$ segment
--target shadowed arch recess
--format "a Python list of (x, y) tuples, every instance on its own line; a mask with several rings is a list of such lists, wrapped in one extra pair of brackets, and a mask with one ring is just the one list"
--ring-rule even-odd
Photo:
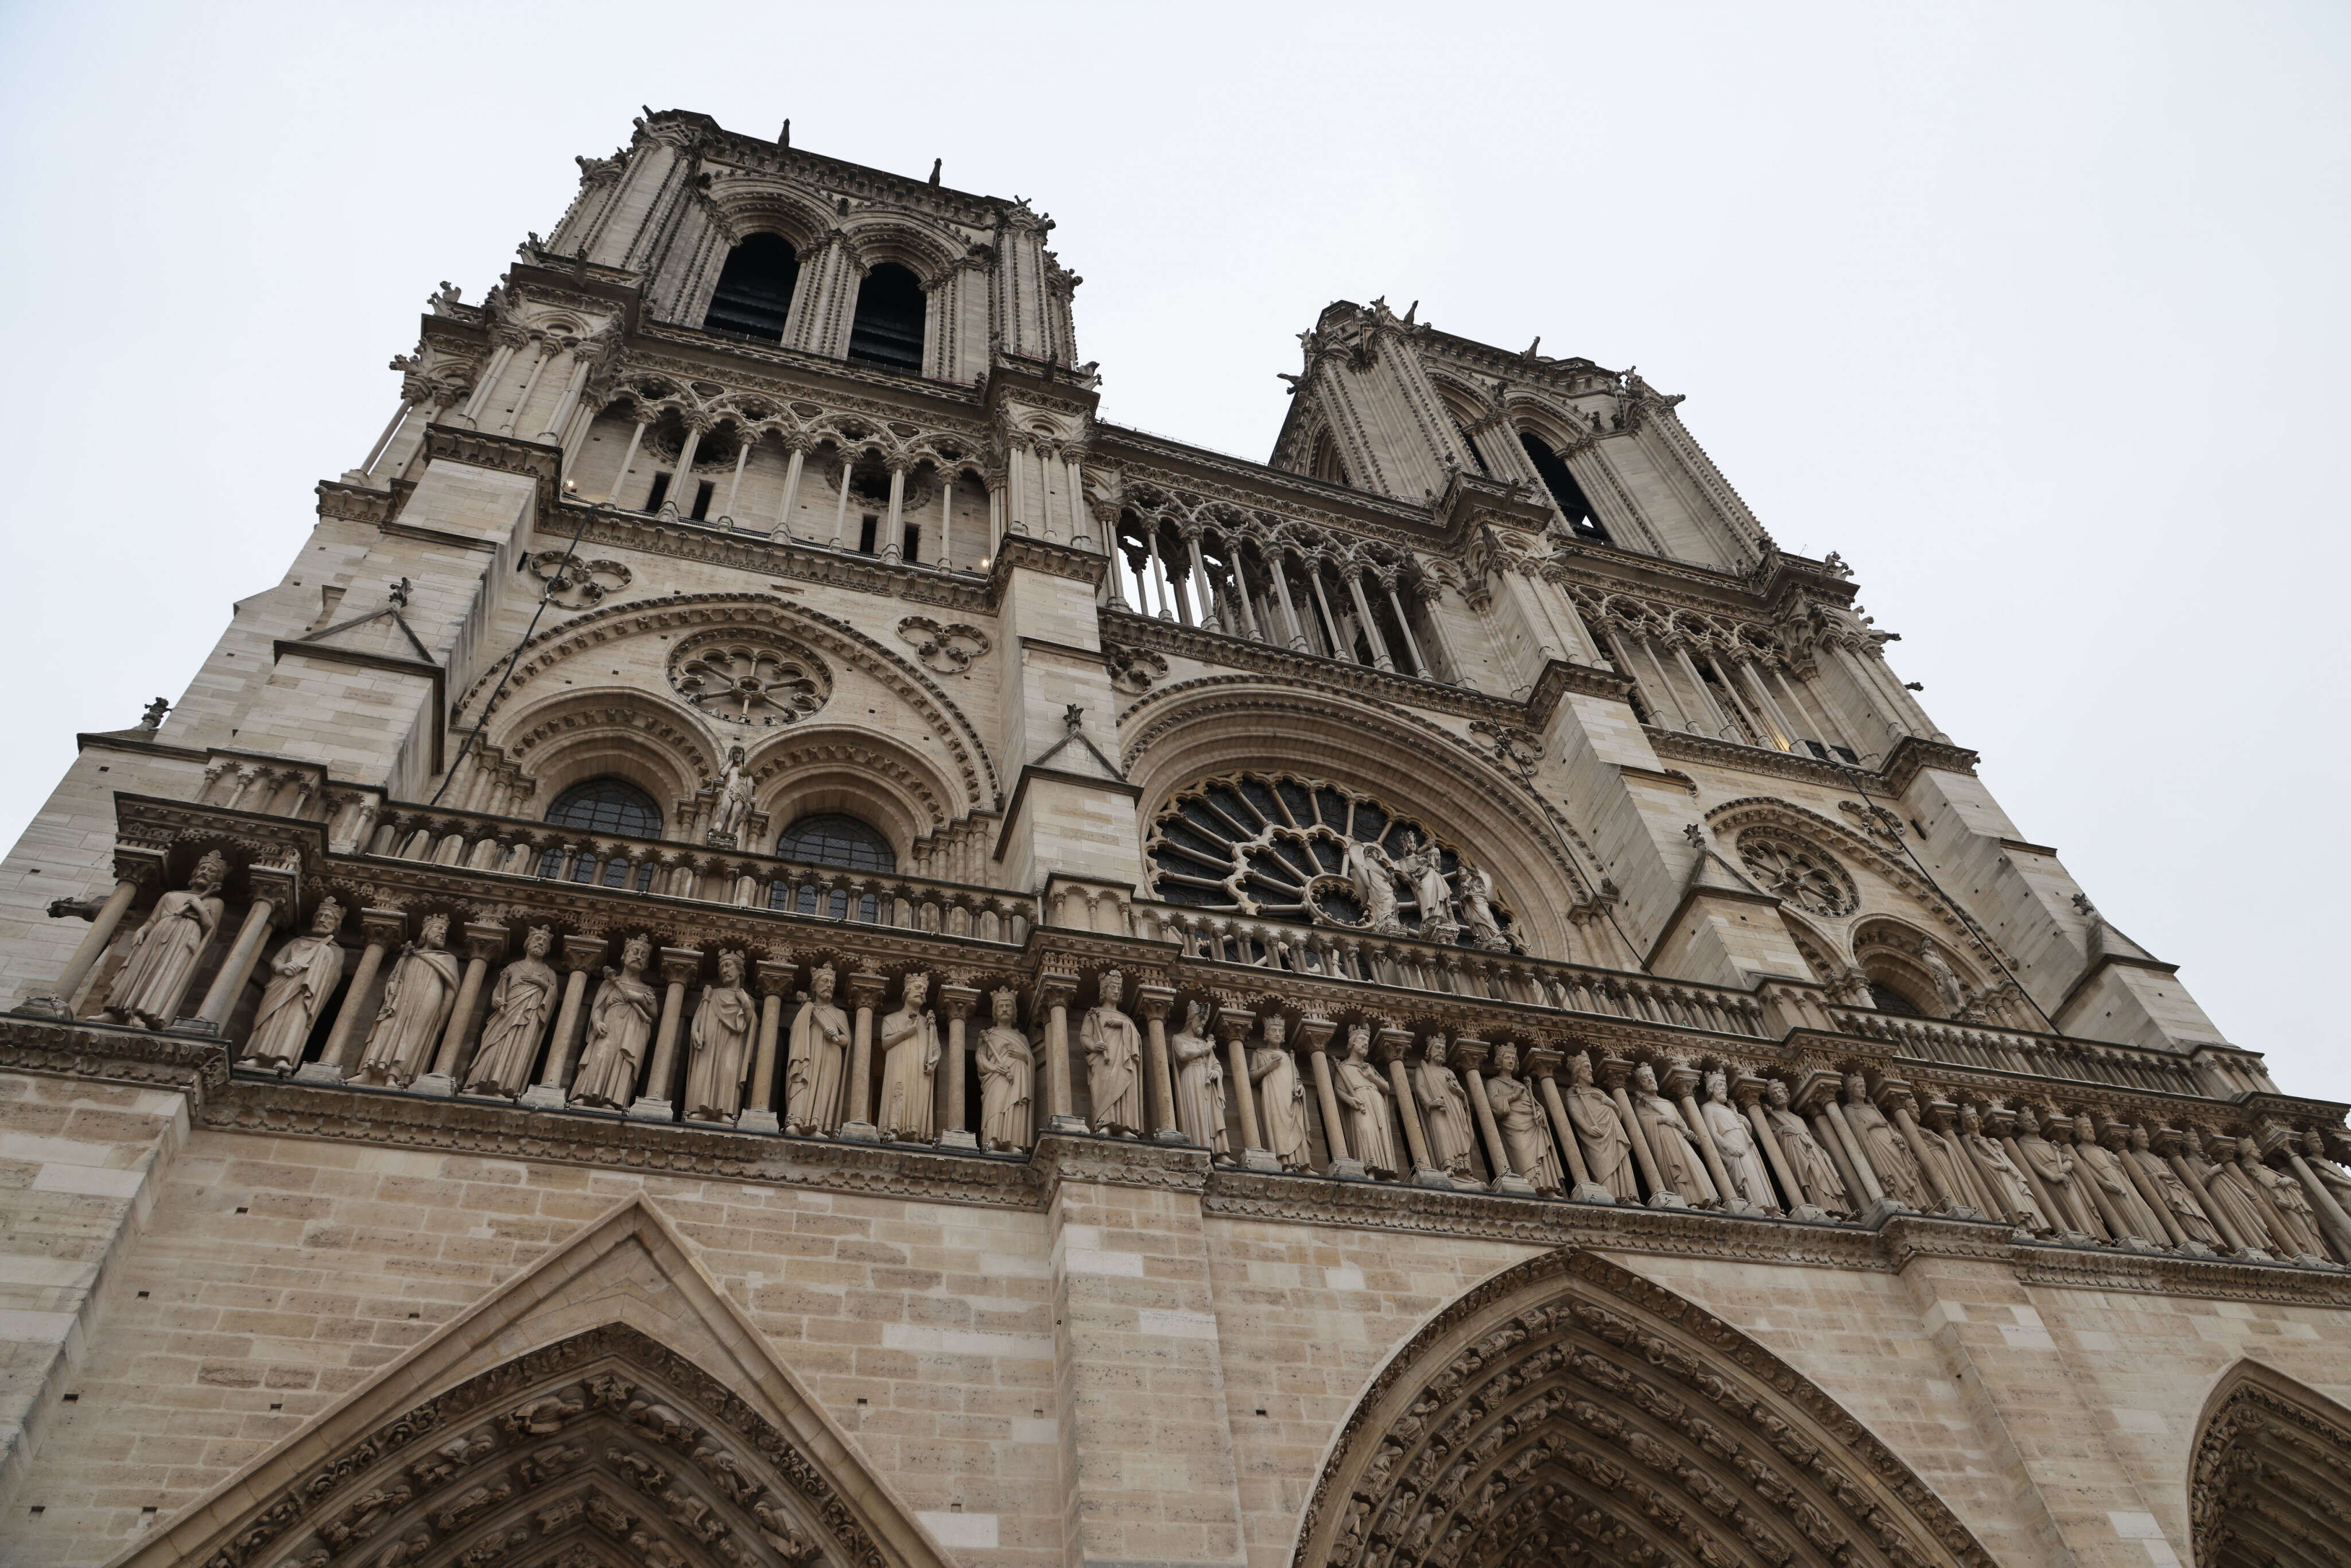
[(2225, 1373), (2206, 1402), (2189, 1469), (2189, 1517), (2196, 1568), (2335, 1568), (2351, 1561), (2351, 1517), (2343, 1500), (2351, 1497), (2351, 1410), (2272, 1368), (2248, 1359)]
[(1545, 1568), (1553, 1563), (1662, 1568), (1697, 1563), (1729, 1568), (1992, 1568), (1992, 1559), (1928, 1487), (1850, 1414), (1765, 1348), (1682, 1299), (1587, 1252), (1558, 1251), (1514, 1266), (1473, 1290), (1399, 1349), (1341, 1430), (1303, 1518), (1292, 1568)]

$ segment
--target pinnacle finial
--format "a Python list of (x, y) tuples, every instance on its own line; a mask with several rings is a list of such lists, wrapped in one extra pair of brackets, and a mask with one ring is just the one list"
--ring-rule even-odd
[(930, 174), (928, 183), (934, 186), (940, 186), (943, 164), (943, 158), (935, 158), (933, 168)]

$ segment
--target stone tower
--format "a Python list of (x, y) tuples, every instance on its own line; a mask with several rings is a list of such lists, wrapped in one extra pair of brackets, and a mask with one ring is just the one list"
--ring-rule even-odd
[(1048, 216), (669, 113), (649, 114), (483, 300), (433, 296), (384, 433), (319, 495), (317, 525), (279, 583), (246, 600), (169, 716), (91, 735), (3, 875), (0, 1563), (277, 1568), (933, 1568), (2313, 1563), (2351, 1561), (2351, 1241), (2343, 1106), (2287, 1095), (2004, 814), (1887, 661), (1843, 564), (1782, 552), (1659, 392), (1633, 372), (1465, 341), (1381, 302), (1332, 304), (1311, 329), (1271, 461), (1257, 465), (1102, 421)]

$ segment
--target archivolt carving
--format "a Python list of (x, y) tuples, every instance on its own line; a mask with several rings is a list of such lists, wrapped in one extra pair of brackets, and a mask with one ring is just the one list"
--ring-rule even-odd
[(1507, 1269), (1447, 1308), (1394, 1355), (1343, 1427), (1303, 1517), (1293, 1568), (1491, 1568), (1579, 1562), (1659, 1568), (1697, 1561), (1720, 1568), (1991, 1568), (1991, 1558), (1928, 1487), (1850, 1414), (1770, 1351), (1680, 1298), (1589, 1253), (1559, 1251)]
[(479, 1568), (519, 1553), (542, 1562), (576, 1548), (591, 1557), (682, 1568), (687, 1563), (722, 1563), (729, 1568), (803, 1568), (821, 1561), (852, 1568), (884, 1568), (885, 1555), (818, 1467), (756, 1409), (693, 1363), (632, 1328), (613, 1322), (531, 1352), (421, 1403), (376, 1428), (260, 1507), (203, 1561), (204, 1568), (328, 1568), (331, 1565)]
[(753, 756), (749, 762), (756, 800), (778, 828), (784, 826), (791, 802), (778, 800), (778, 790), (817, 772), (831, 771), (856, 778), (862, 785), (891, 787), (905, 820), (875, 826), (902, 828), (901, 837), (908, 840), (947, 826), (956, 814), (942, 789), (942, 781), (916, 758), (877, 737), (827, 729), (812, 734), (798, 734)]
[(681, 776), (674, 781), (682, 795), (690, 795), (714, 781), (721, 768), (708, 737), (673, 709), (632, 692), (590, 692), (526, 714), (520, 727), (497, 737), (492, 747), (494, 753), (534, 779), (544, 780), (547, 756), (563, 742), (602, 735), (638, 741), (674, 768)]
[(2246, 1360), (2230, 1369), (2207, 1402), (2189, 1471), (2189, 1517), (2196, 1568), (2322, 1568), (2351, 1562), (2351, 1411), (2267, 1366)]
[(914, 272), (926, 289), (935, 286), (968, 247), (905, 215), (866, 210), (841, 225), (841, 233), (858, 264), (867, 270), (884, 262), (895, 261)]
[[(963, 810), (996, 809), (1001, 802), (998, 773), (977, 732), (942, 687), (922, 670), (844, 621), (770, 595), (715, 593), (678, 596), (606, 606), (538, 635), (524, 645), (499, 707), (514, 705), (534, 682), (570, 658), (625, 637), (709, 630), (742, 633), (758, 627), (864, 674), (879, 682), (916, 712), (942, 743), (967, 791)], [(483, 700), (498, 674), (494, 668), (476, 681), (450, 719), (456, 726), (473, 701)]]

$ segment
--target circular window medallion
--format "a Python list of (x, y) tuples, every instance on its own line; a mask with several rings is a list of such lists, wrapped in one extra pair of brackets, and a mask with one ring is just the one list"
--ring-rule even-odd
[(1850, 876), (1834, 859), (1800, 840), (1766, 831), (1751, 831), (1740, 838), (1737, 848), (1744, 866), (1763, 890), (1812, 915), (1832, 918), (1852, 914), (1859, 899)]
[(797, 645), (758, 632), (719, 631), (688, 638), (673, 653), (669, 672), (670, 683), (686, 702), (710, 718), (735, 725), (756, 727), (787, 725), (818, 711), (831, 695), (831, 676), (822, 663)]

